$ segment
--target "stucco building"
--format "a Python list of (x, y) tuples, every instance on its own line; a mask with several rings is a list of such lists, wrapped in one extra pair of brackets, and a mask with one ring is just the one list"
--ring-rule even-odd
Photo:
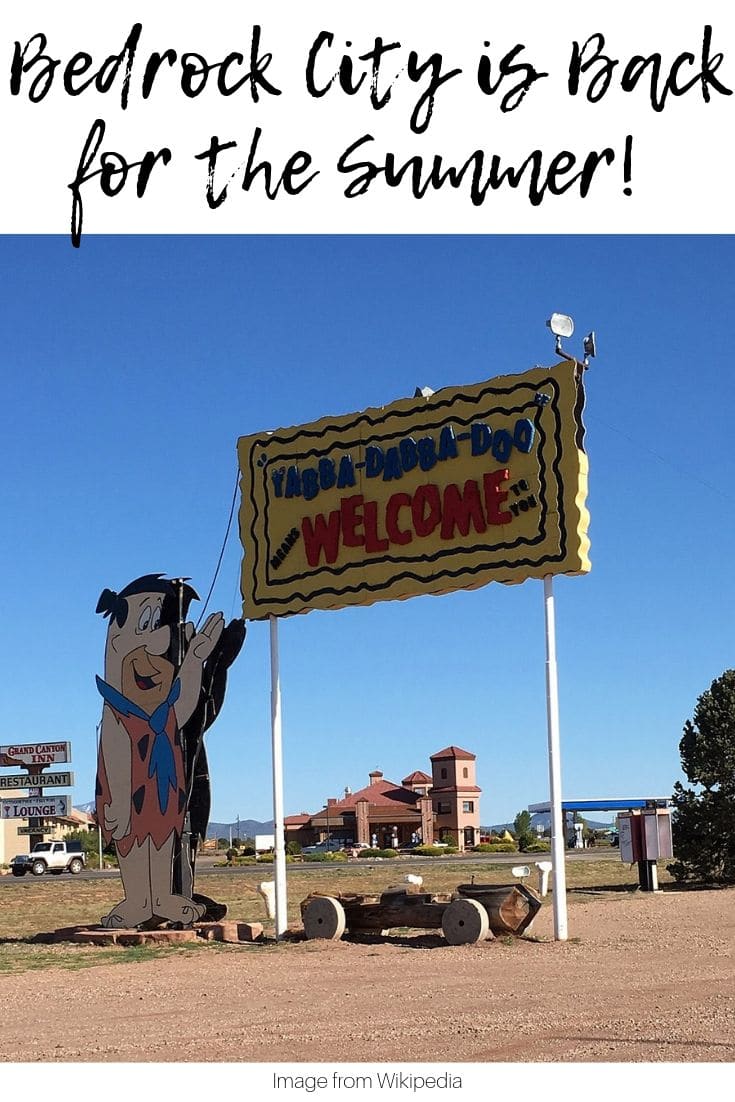
[(464, 850), (479, 842), (479, 801), (481, 790), (476, 784), (476, 756), (456, 746), (449, 746), (430, 757), (432, 774), (418, 770), (409, 774), (398, 784), (385, 778), (382, 771), (376, 769), (369, 774), (369, 784), (354, 792), (347, 788), (343, 797), (328, 800), (325, 807), (313, 814), (305, 812), (285, 818), (286, 841), (295, 840), (304, 845), (331, 838), (346, 844), (364, 843), (382, 848), (392, 848), (412, 842), (447, 841)]
[(8, 864), (14, 855), (29, 853), (29, 836), (18, 833), (18, 828), (25, 825), (21, 820), (0, 819), (0, 865)]
[(455, 746), (451, 746), (431, 756), (432, 770), (432, 782), (431, 795), (435, 816), (435, 827), (441, 837), (449, 835), (456, 839), (460, 849), (470, 848), (479, 841), (480, 818), (479, 813), (479, 798), (482, 790), (476, 785), (476, 758), (474, 754)]

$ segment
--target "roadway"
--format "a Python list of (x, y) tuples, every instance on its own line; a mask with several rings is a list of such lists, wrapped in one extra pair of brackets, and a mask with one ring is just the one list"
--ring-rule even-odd
[[(331, 869), (343, 869), (358, 866), (382, 867), (388, 864), (402, 870), (411, 871), (414, 867), (439, 864), (445, 866), (450, 864), (531, 865), (536, 861), (550, 859), (550, 854), (538, 853), (527, 854), (519, 853), (467, 853), (442, 857), (422, 857), (415, 855), (407, 855), (388, 860), (354, 859), (347, 862), (301, 862), (288, 865), (292, 869), (298, 869), (299, 873), (325, 872)], [(269, 862), (228, 867), (216, 864), (222, 861), (222, 857), (203, 856), (197, 859), (197, 872), (201, 875), (236, 876), (243, 875), (263, 878), (274, 866)], [(566, 861), (620, 861), (619, 849), (611, 847), (595, 847), (590, 849), (565, 851)], [(120, 877), (117, 869), (104, 870), (85, 870), (74, 878), (80, 880), (110, 879)], [(36, 878), (29, 874), (24, 878), (17, 878), (10, 874), (0, 876), (0, 887), (9, 883), (17, 883), (21, 880), (56, 880), (55, 876), (47, 873), (41, 878)], [(71, 874), (64, 874), (59, 879), (69, 880)]]

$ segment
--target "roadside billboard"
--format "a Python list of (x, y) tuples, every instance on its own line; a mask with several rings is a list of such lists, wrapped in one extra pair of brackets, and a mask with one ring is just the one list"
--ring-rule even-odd
[(256, 619), (479, 587), (493, 581), (515, 583), (552, 574), (580, 574), (589, 571), (586, 500), (588, 461), (583, 446), (581, 365), (567, 360), (551, 369), (543, 368), (436, 393), (345, 416), (329, 417), (301, 426), (242, 437), (238, 442), (241, 493), (240, 530), (244, 551), (241, 579), (244, 617)]

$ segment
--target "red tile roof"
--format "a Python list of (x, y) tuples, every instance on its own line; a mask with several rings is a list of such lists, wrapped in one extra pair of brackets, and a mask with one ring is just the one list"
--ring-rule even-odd
[[(334, 803), (329, 805), (330, 814), (338, 814), (345, 810), (354, 810), (358, 801), (364, 799), (372, 805), (389, 807), (398, 803), (415, 806), (420, 798), (418, 794), (388, 780), (378, 780)], [(326, 807), (318, 813), (318, 815), (326, 814)]]
[(430, 756), (430, 760), (433, 761), (450, 758), (466, 760), (476, 760), (476, 755), (473, 754), (456, 746), (452, 745)]
[(432, 776), (419, 770), (413, 772), (408, 776), (403, 779), (402, 784), (406, 786), (413, 784), (432, 784)]
[(435, 785), (432, 789), (432, 794), (439, 796), (446, 793), (466, 794), (469, 793), (481, 793), (483, 789), (474, 785), (459, 785), (443, 786)]

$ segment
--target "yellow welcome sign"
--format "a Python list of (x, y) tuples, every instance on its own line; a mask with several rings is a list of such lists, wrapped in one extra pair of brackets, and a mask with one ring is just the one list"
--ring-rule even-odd
[(329, 417), (306, 425), (243, 437), (238, 442), (241, 483), (240, 533), (244, 549), (241, 582), (244, 617), (255, 619), (479, 587), (493, 581), (513, 583), (550, 574), (577, 574), (589, 571), (586, 501), (588, 462), (582, 446), (584, 393), (578, 363), (568, 360), (551, 369), (535, 368), (521, 375), (502, 377), (340, 417)]

